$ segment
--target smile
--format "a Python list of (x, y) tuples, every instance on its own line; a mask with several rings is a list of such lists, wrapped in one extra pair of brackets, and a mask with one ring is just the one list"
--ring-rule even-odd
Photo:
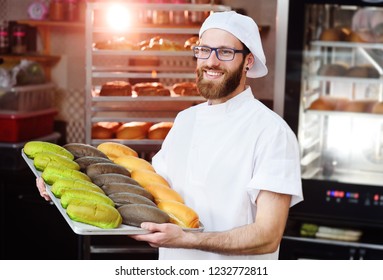
[(223, 72), (219, 72), (210, 70), (205, 70), (205, 73), (207, 77), (212, 78), (217, 78), (223, 76)]

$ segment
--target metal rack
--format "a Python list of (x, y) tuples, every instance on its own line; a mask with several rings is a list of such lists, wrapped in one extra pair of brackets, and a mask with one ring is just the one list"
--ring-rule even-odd
[[(204, 101), (203, 97), (195, 96), (167, 96), (159, 96), (155, 97), (143, 96), (134, 97), (130, 96), (95, 96), (92, 92), (99, 90), (103, 82), (118, 79), (130, 81), (132, 79), (140, 79), (150, 81), (164, 81), (165, 85), (170, 86), (172, 80), (186, 81), (195, 80), (195, 62), (191, 51), (160, 51), (100, 50), (92, 47), (101, 34), (114, 35), (109, 28), (95, 24), (95, 17), (99, 13), (107, 10), (110, 4), (103, 2), (87, 3), (85, 27), (86, 31), (86, 90), (85, 107), (86, 119), (85, 123), (86, 133), (86, 143), (96, 145), (108, 140), (92, 139), (91, 134), (92, 124), (100, 121), (119, 122), (142, 121), (153, 122), (172, 121), (178, 112), (189, 107)], [(128, 238), (120, 242), (116, 241), (116, 235), (111, 239), (104, 236), (95, 238), (88, 236), (80, 236), (80, 258), (91, 258), (92, 254), (136, 254), (155, 256), (158, 250), (141, 243), (137, 244)], [(198, 35), (199, 25), (166, 25), (140, 24), (130, 28), (124, 35), (133, 34), (145, 35), (154, 34), (167, 34), (174, 37), (180, 36), (187, 37)], [(130, 10), (137, 10), (141, 9), (150, 10), (225, 11), (230, 10), (230, 7), (220, 5), (174, 4), (149, 4), (125, 3)], [(152, 140), (148, 139), (134, 140), (108, 139), (127, 145), (142, 154), (158, 151), (162, 144), (162, 140)], [(129, 63), (132, 59), (153, 60), (164, 62), (156, 66), (144, 65), (133, 65)]]
[[(86, 120), (85, 124), (86, 128), (86, 142), (95, 145), (101, 141), (91, 138), (91, 128), (93, 123), (101, 121), (117, 121), (121, 122), (136, 121), (145, 121), (156, 122), (173, 120), (179, 111), (204, 101), (202, 97), (163, 96), (153, 97), (100, 97), (92, 96), (92, 92), (104, 82), (113, 79), (121, 79), (125, 80), (136, 79), (162, 81), (169, 86), (171, 81), (194, 81), (195, 77), (194, 59), (191, 51), (167, 51), (113, 50), (100, 50), (93, 48), (96, 37), (105, 34), (113, 35), (110, 29), (94, 23), (98, 21), (94, 17), (102, 11), (106, 11), (110, 4), (102, 2), (96, 2), (87, 4), (86, 15), (86, 94), (85, 102)], [(139, 24), (133, 25), (123, 35), (134, 34), (145, 35), (152, 34), (166, 34), (172, 36), (188, 36), (197, 35), (200, 26), (196, 24), (181, 25), (169, 25)], [(148, 10), (187, 11), (207, 11), (211, 12), (232, 10), (229, 6), (204, 4), (150, 4), (128, 3), (129, 9), (135, 11), (142, 9)], [(145, 151), (159, 148), (161, 141), (153, 140), (133, 141), (112, 139)], [(130, 65), (130, 59), (155, 60), (159, 61), (159, 65), (154, 66), (136, 65)]]

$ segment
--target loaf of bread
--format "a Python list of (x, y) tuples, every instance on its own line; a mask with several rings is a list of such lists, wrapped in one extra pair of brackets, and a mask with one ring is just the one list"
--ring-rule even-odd
[(197, 88), (196, 83), (192, 82), (180, 82), (182, 83), (177, 83), (173, 85), (173, 92), (181, 96), (198, 96), (200, 95)]
[(378, 102), (373, 106), (372, 111), (372, 113), (377, 114), (383, 114), (383, 102)]
[(102, 50), (137, 50), (137, 46), (125, 38), (123, 37), (119, 37), (117, 38), (111, 39), (109, 40), (99, 41), (94, 44), (94, 48)]
[(138, 96), (170, 96), (170, 92), (169, 90), (165, 88), (163, 84), (158, 82), (144, 82), (140, 83), (136, 83), (133, 87), (133, 90), (136, 94)]
[(170, 51), (178, 51), (185, 50), (184, 46), (174, 41), (160, 37), (161, 36), (154, 36), (156, 37), (152, 37), (149, 41), (143, 41), (139, 43), (140, 49), (144, 51), (149, 50)]
[(310, 110), (333, 111), (343, 111), (344, 109), (347, 105), (349, 101), (347, 98), (342, 97), (322, 96), (320, 97), (314, 101), (313, 101), (309, 107)]
[(190, 50), (195, 46), (198, 44), (199, 38), (198, 36), (193, 36), (191, 37), (185, 41), (184, 46), (184, 47), (186, 50)]
[(162, 200), (157, 204), (158, 208), (168, 214), (170, 218), (170, 222), (178, 225), (183, 228), (199, 228), (200, 226), (199, 217), (197, 213), (191, 208), (184, 204), (177, 201), (169, 200)]
[(151, 163), (142, 158), (137, 157), (133, 156), (125, 156), (117, 158), (114, 161), (115, 163), (120, 165), (124, 167), (130, 172), (137, 169), (144, 169), (149, 170), (155, 172), (155, 170)]
[(323, 41), (346, 41), (347, 39), (350, 35), (351, 31), (349, 28), (343, 27), (333, 27), (335, 28), (330, 28), (324, 29), (320, 35), (320, 37), (319, 39)]
[(338, 63), (333, 63), (335, 64), (325, 64), (321, 66), (318, 70), (318, 75), (327, 76), (344, 76), (346, 73), (348, 69), (348, 68), (346, 65)]
[(346, 71), (345, 76), (349, 77), (366, 78), (379, 78), (380, 76), (379, 72), (372, 66), (368, 65), (358, 65), (360, 66), (355, 66), (351, 67)]
[(153, 125), (149, 128), (147, 137), (148, 139), (157, 140), (162, 140), (166, 137), (173, 125), (173, 122), (161, 122)]
[(136, 169), (131, 171), (131, 178), (138, 182), (142, 187), (156, 183), (157, 183), (170, 187), (170, 185), (164, 177), (157, 173), (156, 172), (144, 169)]
[(109, 159), (113, 161), (115, 159), (122, 156), (129, 155), (135, 156), (138, 157), (138, 153), (133, 149), (123, 144), (116, 142), (112, 142), (108, 141), (102, 143), (97, 146), (97, 149), (104, 153)]
[(372, 111), (374, 106), (377, 102), (374, 100), (351, 100), (353, 101), (349, 101), (347, 105), (345, 106), (344, 111), (348, 112), (352, 112), (371, 113)]
[(123, 124), (117, 129), (116, 134), (116, 138), (119, 139), (145, 139), (147, 136), (149, 128), (152, 126), (152, 123), (146, 122), (129, 122)]
[(117, 122), (98, 122), (92, 125), (92, 138), (95, 139), (108, 139), (115, 138), (115, 134), (117, 130), (121, 125), (121, 123)]
[(125, 81), (112, 81), (106, 83), (102, 85), (99, 96), (131, 96), (132, 94), (132, 87), (130, 83)]
[(164, 200), (169, 200), (176, 201), (181, 203), (185, 203), (181, 195), (177, 192), (168, 186), (160, 183), (147, 183), (149, 184), (145, 184), (144, 189), (148, 191), (153, 197), (156, 204), (157, 204)]

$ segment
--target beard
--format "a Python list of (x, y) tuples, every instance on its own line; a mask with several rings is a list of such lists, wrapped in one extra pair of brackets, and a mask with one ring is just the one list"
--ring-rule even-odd
[[(224, 69), (217, 67), (201, 67), (196, 69), (197, 75), (196, 83), (200, 94), (205, 98), (211, 100), (224, 98), (228, 96), (239, 86), (243, 73), (243, 66), (245, 61), (244, 59), (236, 70), (229, 72)], [(217, 82), (217, 81), (204, 80), (203, 75), (205, 69), (208, 70), (216, 70), (223, 71), (224, 75), (226, 76), (222, 82), (221, 81)]]

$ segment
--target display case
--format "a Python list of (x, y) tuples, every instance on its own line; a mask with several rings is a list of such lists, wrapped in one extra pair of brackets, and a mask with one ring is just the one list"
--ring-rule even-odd
[[(135, 121), (155, 123), (167, 121), (173, 121), (178, 112), (205, 100), (200, 96), (179, 96), (171, 88), (177, 82), (195, 82), (195, 62), (191, 50), (184, 47), (188, 39), (197, 36), (201, 22), (192, 14), (197, 13), (207, 16), (210, 12), (231, 10), (228, 6), (204, 4), (148, 4), (130, 3), (122, 5), (118, 10), (127, 9), (126, 18), (131, 18), (125, 22), (117, 22), (117, 28), (113, 29), (107, 21), (108, 10), (114, 7), (109, 3), (88, 3), (86, 13), (86, 142), (95, 146), (106, 139), (92, 138), (92, 126), (99, 122), (116, 122), (123, 123)], [(157, 82), (162, 84), (171, 91), (169, 96), (136, 96), (134, 92), (131, 96), (98, 96), (103, 84), (114, 81), (124, 81), (132, 85), (143, 82)], [(143, 139), (135, 140), (134, 139), (109, 139), (125, 144), (140, 152), (158, 151), (163, 140)], [(144, 49), (143, 44), (152, 40), (156, 40), (169, 44), (165, 49), (160, 46)], [(120, 28), (125, 24), (125, 28)]]
[[(302, 180), (304, 200), (290, 210), (288, 223), (281, 248), (281, 258), (296, 258), (300, 257), (321, 258), (354, 258), (354, 250), (359, 258), (376, 258), (377, 254), (371, 254), (371, 250), (378, 250), (382, 256), (382, 243), (377, 236), (381, 233), (383, 226), (383, 121), (382, 107), (383, 103), (383, 10), (382, 1), (346, 0), (329, 1), (323, 0), (299, 0), (283, 2), (279, 7), (278, 18), (287, 24), (279, 29), (277, 36), (277, 60), (286, 66), (277, 68), (276, 79), (275, 111), (284, 117), (296, 134), (300, 145)], [(308, 234), (301, 228), (311, 224), (317, 229), (322, 227), (330, 228), (331, 233), (342, 233), (322, 235), (318, 230)], [(357, 231), (360, 235), (350, 241), (347, 234), (348, 230)]]

